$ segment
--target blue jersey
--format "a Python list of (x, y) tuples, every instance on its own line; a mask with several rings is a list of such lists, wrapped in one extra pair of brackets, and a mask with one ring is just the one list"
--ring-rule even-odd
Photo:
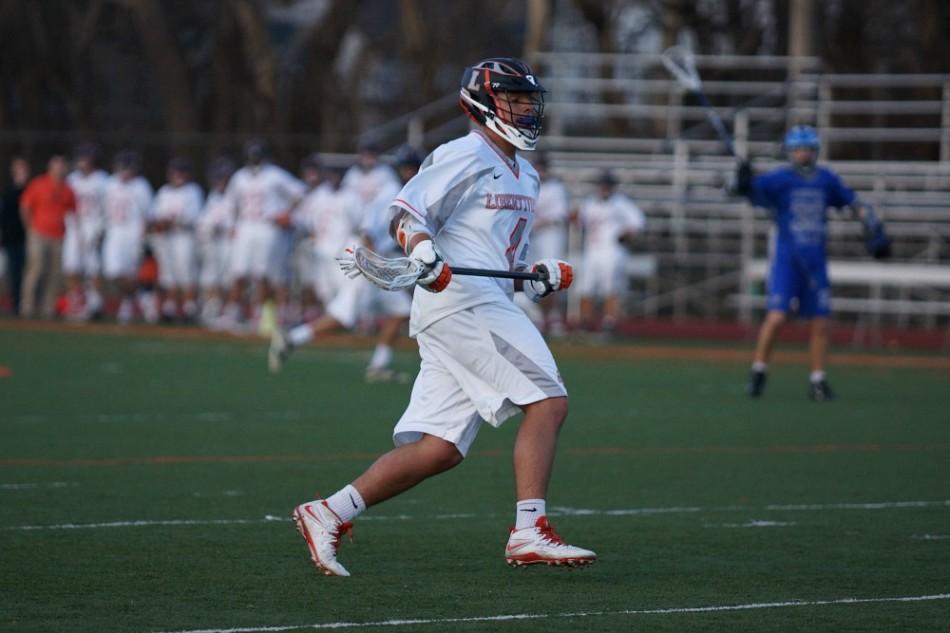
[(777, 236), (775, 257), (781, 259), (792, 257), (809, 264), (823, 266), (825, 262), (825, 248), (827, 229), (827, 211), (829, 207), (843, 207), (853, 203), (856, 197), (855, 193), (844, 185), (840, 178), (830, 169), (819, 167), (806, 176), (790, 167), (783, 167), (754, 178), (752, 185), (752, 202), (756, 205), (768, 208), (772, 211), (777, 230)]
[(795, 308), (800, 316), (807, 318), (828, 316), (831, 298), (826, 259), (827, 212), (829, 207), (842, 207), (853, 203), (856, 197), (831, 170), (819, 166), (806, 176), (788, 166), (754, 178), (752, 185), (752, 200), (755, 205), (770, 208), (777, 230), (775, 249), (769, 272), (768, 288), (768, 309), (786, 313)]

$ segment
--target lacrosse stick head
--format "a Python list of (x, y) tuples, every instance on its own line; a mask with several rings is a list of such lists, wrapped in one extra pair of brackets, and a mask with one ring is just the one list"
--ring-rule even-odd
[(688, 92), (699, 92), (703, 87), (695, 65), (695, 59), (691, 50), (684, 46), (674, 46), (665, 50), (661, 56), (661, 61), (681, 87)]
[(346, 249), (346, 254), (338, 259), (341, 267), (346, 274), (351, 277), (361, 274), (376, 285), (386, 290), (395, 290), (413, 287), (424, 271), (424, 266), (421, 262), (404, 257), (386, 258), (366, 248), (357, 246)]

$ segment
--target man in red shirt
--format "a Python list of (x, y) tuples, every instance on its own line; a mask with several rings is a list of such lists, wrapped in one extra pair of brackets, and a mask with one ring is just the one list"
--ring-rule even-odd
[(54, 317), (55, 303), (61, 284), (62, 243), (65, 232), (65, 215), (75, 212), (76, 200), (73, 191), (65, 182), (68, 166), (64, 155), (54, 155), (49, 160), (46, 174), (32, 179), (24, 192), (20, 202), (20, 210), (28, 233), (26, 274), (24, 279), (21, 302), (21, 313), (26, 319), (35, 316), (38, 289), (42, 286), (43, 296), (41, 311), (43, 318)]

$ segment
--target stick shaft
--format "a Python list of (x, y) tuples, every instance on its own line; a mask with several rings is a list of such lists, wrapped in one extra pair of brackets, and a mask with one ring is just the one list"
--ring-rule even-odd
[(545, 278), (539, 272), (493, 270), (458, 267), (450, 266), (452, 273), (456, 275), (469, 276), (492, 277), (497, 278), (518, 279), (532, 281), (540, 281)]

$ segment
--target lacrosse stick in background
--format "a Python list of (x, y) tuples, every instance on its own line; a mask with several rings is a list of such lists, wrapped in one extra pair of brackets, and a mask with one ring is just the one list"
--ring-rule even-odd
[[(412, 287), (425, 271), (423, 263), (406, 257), (386, 258), (367, 248), (358, 246), (354, 248), (347, 248), (344, 255), (337, 258), (341, 268), (348, 277), (355, 278), (361, 274), (376, 285), (386, 290), (396, 290)], [(450, 266), (453, 275), (492, 277), (497, 278), (519, 279), (527, 281), (544, 281), (548, 276), (546, 272), (510, 271), (466, 268)]]
[(709, 101), (702, 88), (702, 82), (696, 69), (694, 55), (689, 49), (683, 46), (673, 46), (662, 53), (661, 58), (663, 64), (684, 90), (695, 95), (703, 108), (707, 119), (732, 157), (737, 158), (732, 136), (726, 128), (720, 116)]

